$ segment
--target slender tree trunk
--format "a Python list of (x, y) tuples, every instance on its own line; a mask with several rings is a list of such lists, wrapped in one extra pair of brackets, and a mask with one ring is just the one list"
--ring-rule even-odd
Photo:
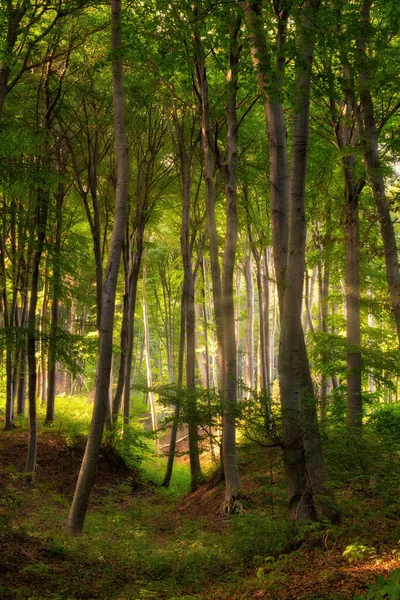
[(189, 453), (191, 476), (191, 490), (193, 491), (198, 487), (201, 477), (201, 470), (199, 452), (197, 409), (195, 381), (195, 363), (196, 359), (195, 348), (195, 325), (194, 282), (192, 266), (192, 256), (190, 240), (190, 214), (191, 200), (190, 196), (191, 186), (190, 162), (183, 146), (183, 140), (180, 140), (180, 155), (182, 194), (181, 250), (185, 284), (184, 282), (185, 299), (184, 303), (186, 312), (185, 322), (186, 328), (186, 386), (189, 420), (188, 426), (189, 432)]
[[(328, 301), (329, 293), (330, 271), (330, 267), (328, 259), (325, 260), (323, 278), (321, 275), (320, 288), (320, 308), (321, 318), (320, 329), (324, 334), (328, 334), (328, 327), (329, 305)], [(327, 411), (328, 377), (324, 372), (321, 377), (320, 404), (320, 419), (323, 424), (326, 421)], [(324, 368), (327, 360), (324, 353), (322, 356), (323, 369)], [(330, 245), (331, 239), (329, 239), (325, 242)]]
[(271, 355), (270, 346), (270, 274), (268, 249), (264, 248), (262, 259), (263, 263), (262, 276), (263, 293), (262, 297), (264, 320), (263, 318), (264, 336), (264, 350), (263, 354), (265, 362), (264, 368), (265, 376), (265, 386), (268, 397), (267, 400), (269, 409), (270, 411), (270, 404), (272, 391), (270, 363), (270, 353)]
[(364, 162), (367, 171), (367, 175), (374, 197), (378, 211), (382, 239), (384, 247), (386, 274), (394, 317), (396, 324), (398, 338), (400, 343), (400, 275), (397, 242), (393, 222), (388, 205), (378, 146), (378, 133), (371, 91), (369, 59), (367, 53), (368, 31), (370, 27), (370, 20), (371, 0), (365, 0), (362, 4), (360, 18), (361, 32), (357, 40), (357, 47), (356, 58), (359, 74), (359, 85), (361, 108), (359, 121), (362, 132), (362, 142)]
[(143, 319), (145, 346), (145, 354), (146, 370), (148, 394), (153, 432), (156, 432), (158, 428), (157, 423), (157, 418), (155, 400), (153, 388), (153, 383), (151, 362), (150, 341), (150, 337), (148, 317), (146, 297), (146, 270), (144, 267), (143, 272), (143, 284), (142, 299)]
[(361, 359), (360, 345), (361, 341), (360, 324), (360, 304), (361, 300), (360, 287), (359, 258), (359, 226), (358, 205), (359, 195), (358, 191), (354, 186), (354, 158), (350, 156), (345, 156), (342, 161), (349, 163), (344, 167), (347, 171), (346, 194), (346, 296), (347, 318), (347, 341), (348, 345), (347, 358), (347, 426), (353, 430), (361, 430), (362, 426)]
[(111, 0), (112, 33), (112, 61), (113, 83), (114, 117), (117, 163), (116, 212), (103, 291), (103, 302), (101, 318), (99, 357), (97, 373), (98, 377), (93, 415), (85, 452), (67, 524), (68, 531), (72, 534), (77, 535), (81, 533), (86, 513), (104, 427), (109, 395), (110, 374), (112, 359), (112, 351), (115, 299), (120, 259), (126, 225), (128, 201), (129, 175), (129, 160), (125, 126), (125, 116), (123, 70), (121, 51), (121, 0)]
[(6, 283), (5, 252), (4, 240), (2, 236), (0, 241), (1, 263), (1, 274), (3, 289), (3, 311), (4, 325), (6, 332), (6, 396), (5, 419), (5, 430), (13, 429), (15, 425), (13, 421), (14, 413), (13, 375), (12, 370), (13, 337), (11, 327), (9, 306)]
[(254, 389), (254, 287), (251, 256), (250, 251), (245, 258), (244, 271), (246, 286), (246, 301), (247, 307), (246, 330), (246, 360), (245, 383), (247, 389), (245, 397), (250, 398), (251, 394)]
[(210, 143), (212, 138), (210, 128), (208, 89), (204, 51), (198, 31), (194, 38), (197, 78), (201, 101), (202, 146), (204, 155), (204, 175), (206, 188), (207, 225), (210, 248), (211, 271), (213, 288), (214, 309), (220, 371), (220, 385), (224, 401), (223, 412), (222, 454), (225, 482), (225, 497), (222, 509), (226, 513), (234, 510), (240, 489), (240, 481), (236, 455), (235, 434), (235, 409), (237, 398), (235, 320), (233, 298), (233, 277), (237, 237), (236, 181), (237, 159), (237, 136), (236, 103), (238, 57), (238, 42), (239, 24), (235, 21), (231, 25), (229, 59), (230, 68), (227, 80), (228, 86), (227, 114), (228, 132), (227, 144), (228, 150), (228, 160), (224, 168), (226, 199), (226, 228), (222, 280), (219, 259), (219, 252), (215, 213), (215, 203), (216, 193), (213, 179), (214, 167)]
[[(240, 296), (241, 288), (241, 272), (238, 268), (236, 271), (236, 288), (235, 293), (236, 297), (235, 320), (235, 328), (236, 350), (236, 366), (237, 364), (236, 379), (238, 383), (242, 378), (242, 373), (243, 367), (242, 362), (241, 336), (240, 335), (241, 331), (240, 324), (241, 300)], [(238, 392), (239, 394), (239, 387)]]
[[(218, 462), (215, 450), (215, 442), (211, 411), (211, 378), (210, 348), (209, 341), (210, 337), (209, 330), (209, 321), (208, 316), (206, 287), (207, 285), (204, 256), (201, 263), (202, 281), (202, 292), (203, 296), (202, 309), (204, 328), (205, 354), (205, 379), (206, 387), (209, 393), (208, 399), (208, 403), (210, 411), (209, 436), (210, 448), (212, 459), (214, 463)], [(214, 382), (212, 387), (214, 392), (217, 388), (217, 385), (215, 377), (215, 373), (213, 373), (214, 378)]]
[(134, 317), (136, 304), (137, 290), (140, 272), (142, 255), (143, 254), (144, 224), (143, 227), (138, 228), (135, 233), (135, 245), (130, 257), (129, 286), (128, 313), (127, 336), (127, 344), (126, 357), (124, 387), (123, 402), (124, 423), (129, 423), (130, 419), (130, 412), (131, 406), (130, 397), (132, 362), (134, 339)]
[(227, 109), (227, 163), (225, 169), (226, 223), (225, 243), (223, 259), (222, 286), (223, 342), (224, 393), (223, 422), (223, 447), (222, 451), (224, 464), (225, 488), (225, 495), (223, 511), (228, 514), (235, 510), (236, 500), (240, 492), (241, 486), (236, 454), (236, 431), (235, 418), (237, 399), (237, 379), (235, 324), (235, 318), (233, 292), (233, 281), (238, 233), (237, 196), (238, 126), (236, 108), (239, 56), (240, 51), (239, 38), (241, 19), (237, 18), (232, 20), (230, 28), (229, 71), (227, 77), (228, 90)]
[[(27, 460), (25, 470), (27, 474), (27, 482), (34, 484), (34, 473), (36, 464), (37, 442), (37, 410), (36, 401), (37, 379), (36, 344), (37, 333), (36, 326), (36, 313), (37, 309), (40, 266), (46, 235), (47, 223), (50, 200), (50, 190), (40, 186), (37, 193), (34, 229), (36, 239), (33, 247), (33, 239), (29, 254), (32, 258), (31, 270), (30, 299), (27, 323), (27, 348), (28, 370), (28, 393), (29, 415), (29, 434)], [(38, 163), (38, 169), (42, 167), (45, 173), (49, 172), (51, 163), (50, 150), (50, 118), (58, 97), (53, 99), (49, 86), (50, 63), (46, 67), (45, 90), (46, 104), (43, 122), (43, 127), (45, 138), (42, 164)]]
[[(36, 248), (33, 257), (32, 271), (30, 291), (30, 299), (28, 316), (27, 341), (28, 375), (29, 373), (28, 386), (29, 418), (29, 435), (27, 460), (25, 470), (27, 474), (27, 481), (33, 484), (36, 461), (37, 441), (37, 411), (36, 402), (37, 380), (36, 349), (36, 339), (37, 335), (36, 326), (36, 312), (38, 296), (39, 269), (45, 240), (49, 200), (49, 191), (41, 189), (38, 192), (35, 232), (36, 230)], [(49, 150), (47, 146), (45, 153), (48, 155)], [(46, 133), (48, 136), (48, 130), (46, 127)]]
[(270, 356), (269, 361), (271, 372), (270, 378), (271, 384), (271, 395), (273, 391), (273, 387), (275, 379), (275, 337), (277, 322), (277, 293), (276, 286), (277, 285), (273, 284), (273, 298), (272, 321), (271, 333), (270, 350)]
[(17, 414), (25, 416), (26, 410), (26, 377), (27, 373), (26, 364), (26, 343), (25, 334), (27, 323), (28, 301), (28, 295), (27, 291), (24, 291), (23, 297), (20, 323), (21, 331), (24, 331), (23, 339), (20, 354), (20, 361), (18, 385), (17, 406)]
[(308, 328), (313, 334), (315, 331), (315, 329), (312, 317), (312, 309), (314, 301), (314, 294), (315, 286), (317, 275), (317, 268), (314, 268), (312, 276), (310, 281), (307, 269), (306, 272), (306, 294), (304, 299), (305, 303), (305, 323), (304, 334), (306, 335)]
[(289, 178), (286, 141), (286, 132), (280, 95), (283, 81), (285, 58), (284, 50), (288, 15), (284, 10), (279, 14), (277, 41), (278, 50), (275, 68), (271, 73), (263, 28), (261, 2), (242, 2), (249, 28), (252, 57), (261, 92), (266, 96), (266, 115), (270, 146), (271, 209), (275, 272), (277, 281), (281, 319), (281, 336), (279, 352), (279, 374), (284, 432), (284, 459), (290, 508), (293, 518), (314, 520), (320, 513), (334, 516), (329, 507), (330, 499), (326, 487), (326, 478), (318, 426), (314, 394), (301, 323), (301, 311), (305, 263), (306, 224), (305, 219), (305, 180), (306, 176), (311, 69), (318, 2), (306, 1), (299, 16), (299, 50), (296, 69), (291, 161)]
[(128, 323), (129, 293), (129, 248), (128, 231), (123, 248), (122, 253), (124, 268), (124, 290), (122, 314), (122, 320), (120, 336), (120, 356), (117, 387), (115, 395), (112, 404), (112, 420), (116, 422), (121, 407), (123, 395), (125, 378), (126, 362), (127, 353)]
[[(169, 487), (172, 475), (178, 428), (178, 424), (180, 413), (180, 406), (179, 401), (177, 401), (174, 408), (174, 414), (172, 426), (166, 473), (162, 485), (164, 487)], [(185, 351), (185, 319), (186, 317), (185, 302), (186, 295), (184, 289), (183, 290), (185, 283), (183, 283), (181, 296), (180, 319), (180, 335), (178, 361), (178, 378), (177, 382), (178, 390), (182, 387), (183, 379), (184, 351)]]
[[(206, 355), (205, 342), (204, 329), (200, 332), (199, 325), (202, 319), (202, 305), (196, 303), (195, 306), (196, 332), (196, 337), (197, 359), (198, 366), (200, 378), (200, 384), (202, 388), (209, 389), (209, 373), (207, 372)], [(204, 347), (205, 348), (200, 350), (198, 349)]]
[(251, 56), (257, 79), (259, 88), (265, 99), (264, 110), (268, 134), (270, 166), (269, 170), (271, 205), (271, 218), (275, 271), (278, 288), (279, 306), (282, 314), (283, 295), (286, 280), (287, 244), (281, 242), (288, 239), (288, 202), (289, 178), (287, 144), (287, 139), (282, 102), (282, 92), (286, 59), (285, 51), (287, 24), (289, 15), (285, 7), (281, 12), (279, 18), (277, 37), (278, 48), (275, 67), (271, 69), (268, 51), (264, 34), (264, 24), (261, 0), (249, 1), (243, 0), (241, 5), (245, 13), (249, 32)]
[(44, 290), (43, 301), (40, 319), (40, 372), (39, 391), (38, 395), (40, 398), (40, 403), (43, 407), (46, 402), (47, 396), (47, 385), (46, 352), (46, 346), (45, 339), (47, 335), (48, 306), (49, 300), (49, 269), (48, 262), (46, 259), (46, 263), (44, 277)]
[(61, 293), (61, 269), (60, 258), (62, 238), (62, 212), (65, 193), (63, 184), (61, 182), (58, 187), (58, 191), (56, 195), (56, 233), (54, 249), (53, 268), (53, 276), (52, 280), (53, 286), (53, 296), (51, 308), (51, 319), (50, 334), (48, 356), (48, 380), (47, 401), (45, 422), (49, 424), (54, 421), (56, 386), (56, 367), (58, 348), (57, 350), (58, 342), (57, 338), (59, 323), (59, 305)]

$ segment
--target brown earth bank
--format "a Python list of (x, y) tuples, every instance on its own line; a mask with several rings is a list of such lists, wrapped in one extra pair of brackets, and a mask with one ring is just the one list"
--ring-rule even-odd
[[(202, 582), (201, 589), (177, 590), (174, 596), (166, 575), (165, 592), (162, 575), (158, 578), (144, 568), (140, 574), (107, 552), (116, 541), (112, 529), (104, 530), (106, 548), (101, 555), (86, 555), (68, 549), (46, 525), (47, 515), (61, 526), (71, 499), (84, 450), (83, 442), (68, 447), (62, 435), (53, 430), (42, 432), (38, 442), (38, 458), (35, 489), (30, 488), (24, 483), (23, 474), (27, 445), (27, 432), (0, 432), (0, 599), (94, 599), (185, 598), (242, 600), (246, 599), (297, 600), (350, 599), (361, 593), (380, 575), (388, 576), (394, 569), (400, 568), (399, 526), (393, 515), (385, 517), (381, 500), (374, 495), (360, 496), (344, 516), (342, 524), (334, 528), (321, 524), (310, 526), (292, 540), (286, 542), (279, 553), (270, 556), (258, 555), (255, 547), (251, 563), (232, 572), (227, 569)], [(218, 535), (223, 545), (224, 537), (231, 533), (236, 519), (246, 519), (247, 515), (264, 515), (277, 521), (278, 529), (283, 515), (284, 494), (279, 453), (269, 453), (257, 447), (246, 445), (239, 451), (243, 485), (242, 514), (231, 520), (223, 518), (219, 511), (223, 498), (223, 487), (208, 481), (201, 488), (178, 501), (169, 502), (157, 496), (156, 485), (141, 482), (137, 472), (128, 469), (111, 448), (102, 448), (93, 490), (90, 513), (94, 515), (109, 501), (116, 515), (125, 513), (141, 496), (145, 510), (137, 520), (143, 519), (160, 546), (168, 547), (170, 536), (178, 536), (182, 529), (193, 523), (193, 546), (197, 533)], [(355, 540), (361, 540), (359, 553), (350, 560), (343, 552)], [(368, 536), (368, 546), (363, 540), (362, 533)]]

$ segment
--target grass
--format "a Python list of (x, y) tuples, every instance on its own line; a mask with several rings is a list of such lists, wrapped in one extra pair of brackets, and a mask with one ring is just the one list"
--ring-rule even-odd
[[(380, 572), (386, 576), (400, 565), (400, 527), (398, 523), (398, 450), (393, 446), (379, 446), (374, 431), (367, 432), (362, 461), (355, 461), (352, 443), (343, 439), (343, 432), (334, 432), (326, 438), (327, 461), (335, 478), (333, 484), (343, 517), (343, 524), (334, 526), (326, 523), (296, 524), (288, 521), (285, 509), (285, 491), (279, 449), (266, 450), (244, 441), (239, 448), (239, 459), (245, 493), (244, 514), (226, 520), (217, 515), (223, 492), (222, 487), (210, 489), (206, 486), (188, 496), (189, 476), (187, 457), (180, 459), (175, 466), (170, 489), (159, 487), (165, 472), (165, 459), (146, 453), (139, 471), (117, 471), (113, 456), (105, 456), (92, 495), (83, 535), (74, 539), (65, 534), (65, 524), (81, 455), (77, 454), (90, 421), (91, 407), (83, 397), (57, 398), (57, 420), (52, 429), (41, 427), (36, 488), (31, 489), (25, 486), (18, 470), (26, 448), (26, 425), (15, 431), (0, 433), (0, 455), (4, 474), (0, 490), (0, 599), (71, 599), (136, 600), (144, 598), (210, 600), (260, 598), (281, 600), (344, 599), (361, 594)], [(371, 483), (372, 475), (378, 482), (377, 486)]]

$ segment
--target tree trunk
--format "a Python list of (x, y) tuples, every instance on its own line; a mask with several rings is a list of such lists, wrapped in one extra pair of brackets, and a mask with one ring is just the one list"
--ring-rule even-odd
[(236, 454), (236, 433), (235, 416), (237, 400), (237, 379), (235, 324), (235, 318), (233, 292), (233, 280), (238, 232), (237, 197), (238, 126), (236, 108), (239, 56), (240, 51), (239, 38), (241, 19), (232, 19), (230, 29), (229, 68), (227, 79), (228, 90), (227, 107), (227, 162), (225, 168), (226, 224), (225, 242), (223, 259), (222, 280), (223, 348), (223, 394), (224, 398), (222, 452), (224, 465), (225, 487), (225, 495), (223, 511), (228, 514), (235, 510), (236, 500), (240, 492), (241, 487)]
[(270, 363), (270, 356), (271, 352), (270, 347), (270, 280), (269, 257), (268, 249), (266, 247), (263, 252), (262, 259), (263, 268), (262, 269), (262, 282), (263, 290), (262, 299), (264, 320), (263, 318), (264, 336), (264, 350), (263, 354), (265, 362), (264, 368), (265, 376), (265, 387), (267, 394), (267, 400), (270, 411), (270, 406), (272, 390)]
[[(172, 475), (175, 452), (179, 418), (180, 414), (180, 406), (179, 401), (177, 401), (174, 408), (174, 412), (169, 449), (166, 473), (162, 485), (164, 487), (169, 487)], [(178, 378), (177, 382), (178, 390), (182, 387), (183, 379), (184, 351), (185, 351), (185, 324), (186, 312), (184, 303), (185, 303), (186, 294), (183, 288), (184, 282), (183, 283), (182, 288), (180, 314), (180, 336), (178, 362)]]
[(233, 276), (236, 250), (237, 234), (236, 183), (237, 157), (237, 134), (236, 105), (239, 23), (236, 21), (231, 23), (229, 58), (227, 113), (228, 135), (227, 140), (228, 160), (224, 167), (226, 202), (226, 228), (222, 280), (219, 259), (219, 252), (215, 213), (215, 203), (216, 193), (213, 179), (214, 167), (210, 144), (212, 138), (210, 128), (208, 89), (204, 51), (199, 33), (194, 36), (197, 78), (201, 101), (202, 146), (204, 155), (204, 175), (206, 187), (207, 225), (210, 247), (211, 270), (213, 289), (214, 309), (220, 371), (220, 383), (223, 399), (223, 421), (222, 454), (225, 482), (225, 495), (222, 511), (227, 512), (234, 510), (240, 489), (240, 481), (236, 455), (235, 434), (235, 409), (237, 398), (235, 320), (233, 298)]
[(131, 381), (133, 346), (134, 346), (134, 318), (136, 303), (137, 291), (144, 245), (144, 232), (145, 222), (142, 215), (139, 214), (137, 224), (134, 233), (133, 248), (131, 249), (130, 260), (128, 284), (128, 308), (127, 331), (127, 342), (123, 400), (123, 405), (124, 423), (127, 424), (130, 420), (130, 411), (131, 407), (130, 396)]
[(51, 308), (51, 319), (50, 334), (48, 354), (48, 380), (47, 401), (45, 422), (50, 425), (54, 420), (56, 385), (56, 367), (58, 348), (57, 350), (58, 342), (57, 338), (59, 323), (59, 305), (61, 294), (61, 269), (60, 258), (62, 238), (62, 212), (65, 195), (64, 185), (60, 182), (56, 196), (56, 233), (53, 260), (53, 276), (52, 280), (53, 286), (53, 296)]
[(370, 77), (367, 52), (368, 30), (370, 26), (370, 18), (371, 0), (365, 0), (362, 5), (360, 18), (361, 30), (357, 43), (356, 59), (359, 73), (359, 85), (361, 109), (359, 121), (362, 131), (362, 143), (364, 163), (367, 171), (368, 180), (372, 189), (378, 212), (385, 257), (386, 277), (388, 284), (393, 313), (396, 324), (398, 338), (400, 343), (400, 276), (397, 243), (393, 222), (387, 201), (385, 186), (379, 153), (378, 140), (378, 133), (373, 102), (370, 90)]
[(249, 400), (254, 389), (254, 287), (251, 256), (250, 251), (245, 258), (244, 271), (246, 286), (246, 303), (247, 307), (246, 330), (246, 365), (245, 376), (246, 396)]
[(148, 396), (150, 408), (152, 427), (154, 434), (158, 430), (157, 422), (157, 418), (155, 400), (153, 388), (150, 345), (150, 338), (148, 316), (146, 298), (146, 270), (145, 267), (143, 271), (142, 298), (143, 320), (144, 329), (145, 349), (146, 375), (147, 379)]
[(4, 325), (6, 333), (6, 396), (5, 419), (5, 430), (13, 429), (15, 425), (13, 421), (14, 415), (14, 404), (13, 381), (12, 363), (13, 343), (13, 338), (11, 325), (6, 280), (7, 282), (5, 263), (5, 248), (3, 236), (2, 235), (0, 240), (1, 274), (3, 290), (3, 311)]
[[(36, 222), (34, 230), (36, 233), (36, 247), (33, 257), (32, 271), (30, 291), (30, 299), (28, 316), (27, 339), (28, 375), (29, 429), (28, 452), (25, 470), (27, 474), (27, 481), (33, 485), (36, 461), (37, 441), (37, 411), (36, 402), (37, 380), (36, 353), (36, 339), (37, 335), (36, 326), (36, 312), (38, 296), (39, 269), (45, 240), (48, 210), (49, 204), (49, 191), (41, 189), (38, 192), (36, 215)], [(48, 146), (45, 151), (47, 160), (49, 152)], [(48, 128), (46, 128), (46, 135), (48, 135)], [(46, 166), (50, 163), (47, 161)]]
[(120, 356), (117, 387), (112, 403), (112, 421), (115, 422), (118, 418), (122, 402), (124, 388), (126, 364), (127, 353), (128, 321), (129, 295), (129, 234), (127, 230), (125, 242), (123, 246), (122, 253), (124, 269), (124, 291), (122, 313), (122, 321), (120, 335)]
[(279, 352), (279, 374), (284, 432), (284, 459), (290, 508), (293, 518), (314, 520), (320, 513), (334, 516), (329, 506), (330, 498), (326, 488), (326, 478), (317, 420), (314, 394), (301, 323), (301, 312), (305, 263), (306, 224), (305, 219), (305, 185), (307, 158), (310, 87), (313, 46), (318, 5), (310, 0), (304, 3), (299, 18), (299, 50), (296, 68), (291, 162), (289, 178), (285, 127), (281, 99), (285, 60), (284, 50), (288, 15), (284, 9), (279, 15), (277, 42), (278, 50), (275, 69), (269, 69), (269, 59), (263, 27), (261, 2), (242, 2), (249, 28), (252, 57), (260, 89), (266, 98), (265, 110), (269, 135), (272, 227), (275, 271), (277, 281), (281, 319), (281, 336)]
[(184, 303), (186, 314), (185, 320), (186, 330), (186, 386), (189, 421), (188, 425), (189, 433), (189, 453), (191, 477), (191, 490), (193, 491), (198, 487), (201, 477), (201, 470), (199, 452), (197, 407), (195, 383), (195, 363), (196, 359), (195, 334), (195, 308), (194, 299), (195, 293), (192, 266), (192, 253), (190, 241), (190, 219), (191, 197), (191, 185), (190, 160), (185, 151), (183, 139), (180, 135), (178, 141), (179, 148), (181, 172), (182, 198), (182, 216), (180, 241), (184, 275), (184, 288), (185, 298)]
[(362, 426), (361, 359), (360, 345), (361, 341), (360, 324), (360, 285), (359, 262), (359, 227), (358, 206), (359, 194), (354, 185), (354, 174), (355, 162), (353, 156), (344, 156), (343, 160), (347, 174), (346, 189), (346, 296), (347, 318), (347, 341), (348, 345), (347, 358), (347, 425), (352, 430), (361, 430)]
[(72, 534), (77, 535), (81, 533), (86, 513), (104, 427), (109, 394), (110, 375), (112, 359), (112, 351), (115, 299), (120, 259), (126, 225), (127, 215), (129, 180), (129, 160), (125, 126), (124, 86), (123, 81), (123, 66), (121, 52), (121, 0), (111, 0), (112, 32), (112, 61), (115, 139), (116, 143), (117, 166), (116, 211), (103, 290), (103, 302), (101, 318), (99, 357), (97, 373), (98, 377), (93, 415), (87, 444), (67, 524), (68, 531)]
[[(46, 352), (46, 346), (45, 339), (47, 335), (47, 328), (49, 293), (49, 269), (48, 260), (46, 260), (44, 276), (44, 284), (42, 308), (40, 316), (40, 378), (38, 382), (38, 396), (40, 399), (40, 404), (42, 407), (46, 403), (47, 395), (47, 385)], [(50, 193), (49, 195), (49, 202), (50, 200)]]

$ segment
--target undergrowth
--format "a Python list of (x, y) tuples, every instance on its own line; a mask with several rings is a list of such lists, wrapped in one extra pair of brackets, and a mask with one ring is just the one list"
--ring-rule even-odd
[[(246, 441), (238, 448), (245, 495), (243, 501), (244, 513), (225, 520), (218, 517), (216, 510), (201, 513), (199, 506), (218, 502), (218, 491), (205, 488), (202, 496), (185, 499), (191, 482), (187, 462), (182, 459), (175, 464), (170, 489), (161, 488), (165, 467), (165, 458), (155, 453), (153, 439), (136, 436), (134, 426), (125, 440), (120, 429), (115, 429), (107, 441), (124, 462), (141, 472), (140, 484), (131, 476), (92, 495), (83, 535), (78, 538), (67, 537), (65, 527), (70, 501), (64, 492), (43, 483), (33, 490), (27, 489), (17, 473), (10, 473), (0, 487), (0, 569), (4, 574), (0, 583), (0, 598), (95, 599), (196, 598), (200, 600), (255, 597), (294, 600), (362, 598), (393, 597), (399, 580), (389, 575), (400, 563), (400, 537), (398, 497), (399, 484), (400, 418), (385, 408), (367, 420), (363, 440), (348, 435), (344, 428), (333, 422), (326, 424), (323, 440), (332, 485), (342, 517), (340, 526), (326, 523), (297, 524), (289, 521), (284, 506), (285, 489), (279, 448), (267, 450)], [(58, 399), (58, 417), (52, 429), (73, 445), (84, 437), (90, 420), (91, 406), (76, 398)], [(375, 576), (380, 573), (385, 574), (374, 584)]]

